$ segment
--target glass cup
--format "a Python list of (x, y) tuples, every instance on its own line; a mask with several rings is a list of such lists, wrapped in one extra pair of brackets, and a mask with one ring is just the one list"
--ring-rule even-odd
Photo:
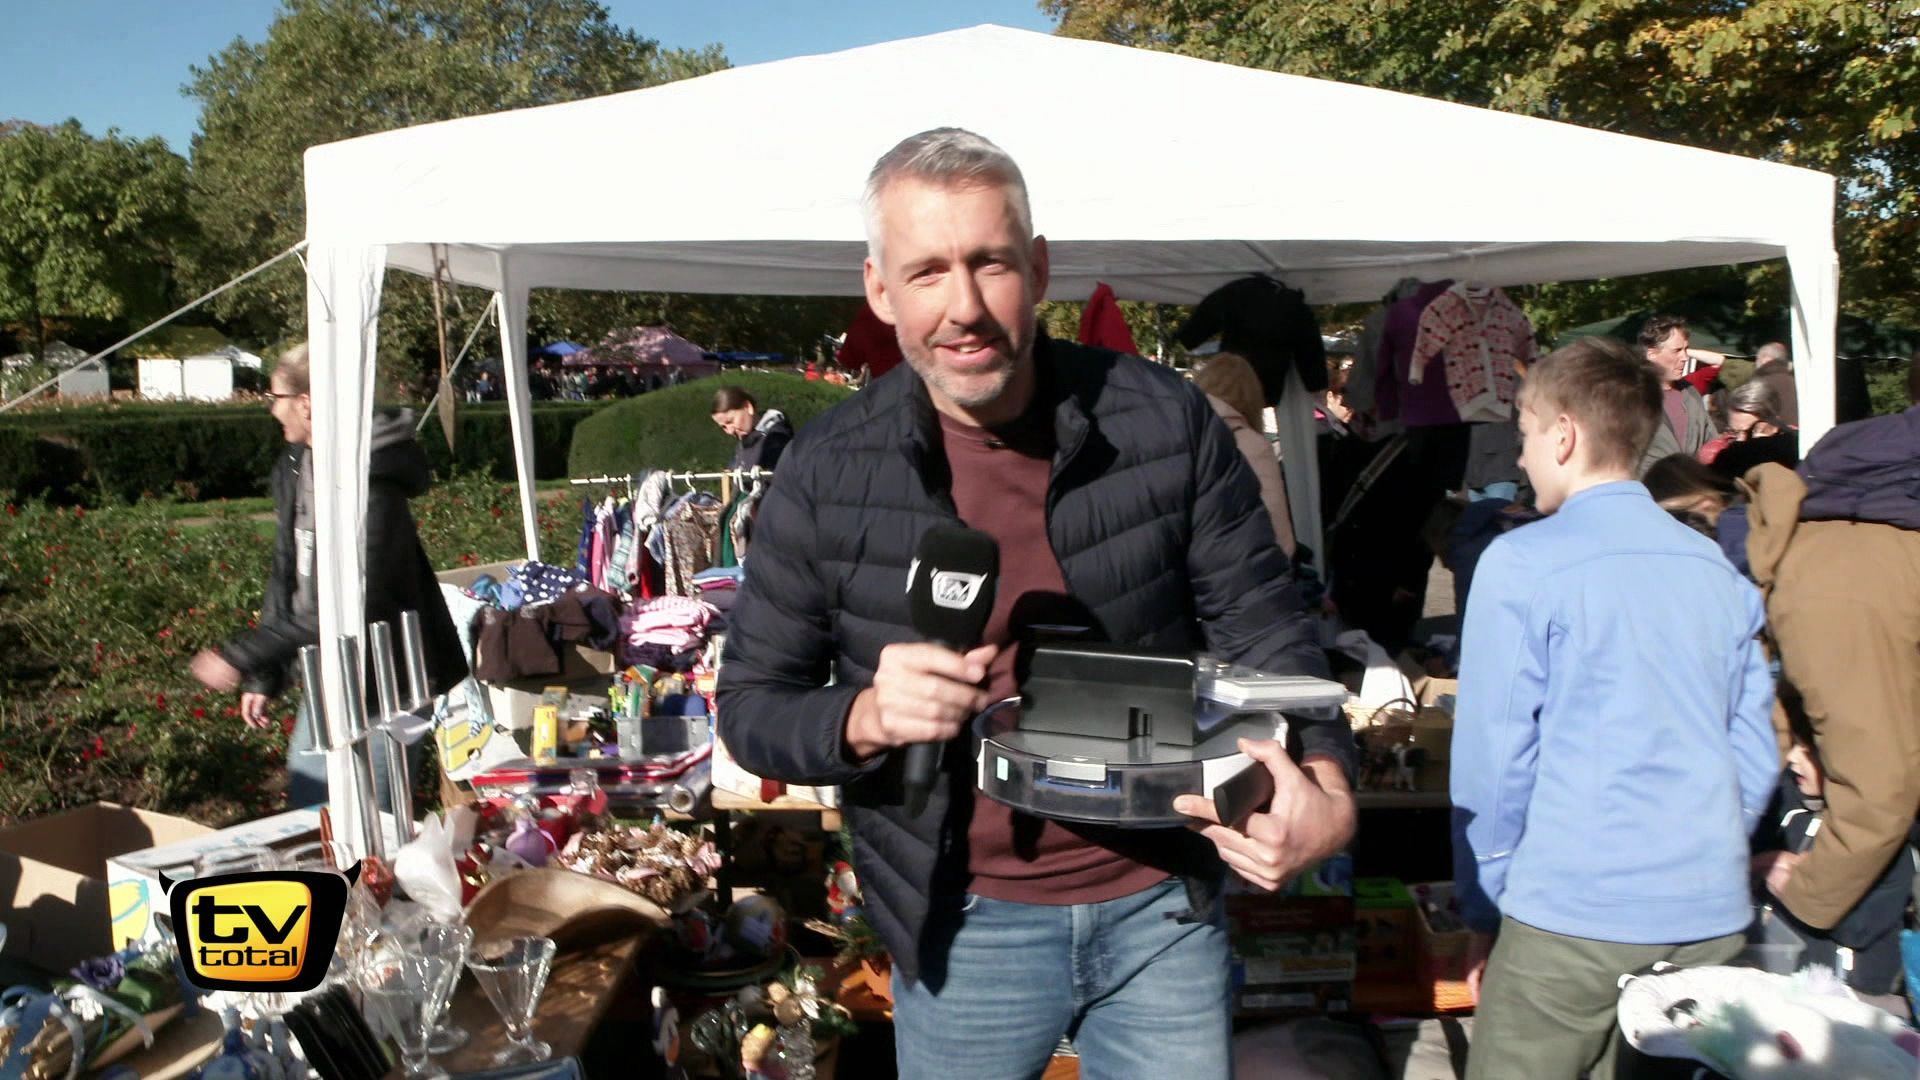
[(280, 856), (268, 847), (235, 845), (211, 849), (195, 858), (192, 877), (206, 877), (216, 875), (270, 870), (285, 868)]
[[(380, 929), (381, 911), (363, 877), (349, 887), (345, 916), (328, 977), (329, 982), (350, 982), (357, 967), (367, 958), (372, 944)], [(281, 858), (289, 869), (342, 873), (357, 860), (353, 852), (339, 841), (320, 840), (304, 844), (287, 850)]]
[(360, 970), (360, 984), (364, 994), (367, 1014), (399, 1047), (406, 1080), (442, 1080), (449, 1074), (431, 1063), (428, 1047), (433, 1021), (444, 1003), (435, 992), (448, 984), (447, 971), (452, 966), (448, 958), (411, 951), (390, 951), (367, 961)]
[(450, 1010), (454, 989), (466, 964), (474, 939), (473, 930), (461, 923), (429, 922), (420, 926), (416, 940), (418, 949), (423, 953), (446, 957), (449, 961), (444, 975), (445, 985), (436, 992), (442, 1005), (431, 1029), (429, 1049), (432, 1054), (444, 1054), (465, 1045), (470, 1037), (466, 1030), (450, 1022)]
[(469, 967), (506, 1026), (511, 1044), (495, 1056), (495, 1067), (548, 1060), (552, 1053), (551, 1045), (533, 1039), (532, 1020), (549, 975), (556, 950), (555, 943), (546, 937), (518, 937), (487, 945), (474, 951), (467, 961)]

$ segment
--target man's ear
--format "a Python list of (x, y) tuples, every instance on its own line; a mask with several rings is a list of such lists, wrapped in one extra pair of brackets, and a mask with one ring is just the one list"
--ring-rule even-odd
[(883, 280), (880, 267), (872, 257), (868, 257), (863, 264), (863, 283), (868, 304), (877, 317), (889, 325), (897, 325), (897, 321), (891, 309), (890, 299)]
[(1037, 301), (1045, 298), (1050, 281), (1050, 253), (1047, 241), (1043, 235), (1033, 237), (1031, 255), (1035, 287), (1034, 297)]
[(1569, 415), (1562, 413), (1556, 417), (1555, 426), (1556, 452), (1555, 457), (1557, 464), (1566, 465), (1574, 455), (1579, 439), (1579, 427)]

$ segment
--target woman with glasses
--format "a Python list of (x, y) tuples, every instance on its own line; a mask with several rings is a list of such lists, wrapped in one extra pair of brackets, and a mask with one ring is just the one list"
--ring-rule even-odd
[[(267, 398), (287, 443), (270, 479), (278, 526), (266, 590), (255, 626), (217, 648), (202, 651), (192, 660), (192, 672), (205, 686), (221, 692), (241, 691), (241, 716), (251, 727), (269, 728), (268, 704), (286, 688), (298, 648), (318, 642), (317, 544), (310, 444), (313, 433), (307, 346), (290, 349), (272, 372)], [(414, 436), (411, 410), (379, 410), (374, 414), (365, 537), (366, 611), (368, 623), (387, 621), (398, 631), (400, 613), (412, 609), (420, 614), (430, 688), (434, 694), (445, 693), (468, 675), (467, 661), (409, 509), (408, 499), (425, 492), (432, 480), (426, 456)], [(315, 743), (304, 710), (292, 736), (289, 758), (288, 805), (298, 808), (326, 801), (325, 756), (301, 753)], [(377, 786), (384, 791), (384, 769), (377, 766)]]
[(1738, 478), (1757, 465), (1770, 462), (1792, 467), (1799, 462), (1798, 432), (1782, 418), (1782, 402), (1776, 386), (1768, 380), (1753, 379), (1727, 392), (1725, 408), (1728, 429), (1701, 448), (1698, 459), (1725, 477)]

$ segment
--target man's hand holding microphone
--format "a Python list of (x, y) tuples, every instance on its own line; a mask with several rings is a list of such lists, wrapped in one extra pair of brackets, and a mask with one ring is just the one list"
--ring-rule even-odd
[(992, 703), (990, 694), (983, 688), (988, 668), (1000, 651), (990, 644), (961, 653), (935, 643), (899, 643), (883, 648), (872, 685), (855, 698), (844, 732), (852, 757), (865, 760), (885, 751), (916, 744), (943, 744), (961, 733), (972, 718)]
[(924, 811), (943, 748), (993, 701), (983, 684), (1000, 647), (980, 644), (995, 604), (999, 563), (998, 543), (988, 534), (962, 527), (940, 525), (923, 536), (908, 574), (907, 593), (914, 629), (927, 642), (891, 644), (882, 651), (872, 686), (857, 695), (848, 717), (844, 737), (855, 760), (900, 747), (907, 748), (901, 775), (907, 812), (916, 818)]

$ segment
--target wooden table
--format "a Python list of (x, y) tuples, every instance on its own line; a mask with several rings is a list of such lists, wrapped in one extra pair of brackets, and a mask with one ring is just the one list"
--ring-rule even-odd
[[(533, 1036), (552, 1045), (554, 1059), (580, 1055), (625, 982), (644, 937), (640, 934), (558, 956), (534, 1016)], [(469, 972), (462, 975), (450, 1008), (450, 1020), (469, 1031), (471, 1038), (464, 1046), (434, 1059), (436, 1064), (454, 1074), (493, 1068), (493, 1056), (510, 1043), (499, 1015)]]
[(775, 811), (816, 813), (820, 816), (822, 829), (829, 832), (837, 832), (841, 826), (841, 814), (839, 810), (813, 801), (782, 794), (771, 802), (765, 802), (729, 791), (716, 788), (711, 791), (711, 806), (716, 811)]

